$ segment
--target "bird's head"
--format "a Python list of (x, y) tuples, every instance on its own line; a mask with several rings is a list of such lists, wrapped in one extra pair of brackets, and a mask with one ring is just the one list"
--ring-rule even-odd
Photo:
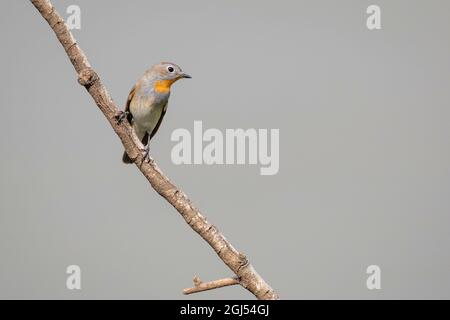
[(172, 84), (178, 80), (184, 78), (191, 78), (191, 76), (184, 72), (182, 70), (179, 66), (173, 63), (167, 62), (162, 62), (153, 66), (150, 70), (151, 77), (153, 78), (153, 85), (155, 92), (160, 93), (168, 93)]

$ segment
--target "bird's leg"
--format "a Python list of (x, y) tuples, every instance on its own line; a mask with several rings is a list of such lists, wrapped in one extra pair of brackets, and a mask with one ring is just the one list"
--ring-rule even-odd
[(149, 156), (149, 144), (148, 142), (144, 148), (143, 153), (143, 159), (142, 157), (141, 166), (144, 161), (146, 162), (150, 162), (151, 160), (151, 158)]
[(128, 117), (129, 113), (130, 112), (126, 111), (118, 110), (120, 111), (116, 112), (115, 117), (117, 124), (121, 124), (123, 121), (124, 120)]

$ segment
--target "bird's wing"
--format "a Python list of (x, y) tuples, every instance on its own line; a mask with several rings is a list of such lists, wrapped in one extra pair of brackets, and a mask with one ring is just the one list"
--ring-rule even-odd
[(141, 141), (144, 146), (145, 146), (147, 145), (149, 140), (149, 136), (147, 132), (144, 134), (144, 136)]
[(130, 110), (130, 104), (135, 94), (136, 89), (136, 85), (134, 85), (131, 90), (128, 96), (125, 108), (125, 112), (128, 112), (127, 117), (127, 119), (131, 125), (133, 118), (133, 117)]
[[(128, 96), (125, 108), (125, 112), (128, 112), (127, 117), (127, 119), (131, 125), (133, 122), (133, 117), (130, 110), (130, 104), (132, 100), (134, 97), (136, 90), (136, 86), (138, 85), (134, 85), (131, 90)], [(145, 133), (145, 134), (141, 141), (145, 147), (147, 145), (149, 138), (149, 137), (148, 133)]]
[(163, 119), (167, 109), (168, 104), (167, 101), (162, 110), (161, 115), (155, 127), (151, 133), (149, 139), (151, 140), (154, 135), (155, 135), (159, 128)]

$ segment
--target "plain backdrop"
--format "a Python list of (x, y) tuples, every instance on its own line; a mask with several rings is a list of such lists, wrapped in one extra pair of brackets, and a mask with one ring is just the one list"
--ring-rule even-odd
[[(123, 106), (130, 89), (146, 68), (159, 61), (174, 61), (194, 78), (174, 84), (166, 118), (151, 145), (151, 154), (165, 173), (190, 196), (207, 218), (221, 230), (234, 246), (246, 253), (258, 272), (284, 299), (351, 298), (450, 298), (450, 147), (450, 1), (330, 1), (206, 1), (90, 1), (54, 1), (58, 11), (67, 18), (66, 8), (73, 3), (81, 7), (81, 29), (72, 32), (117, 104)], [(174, 209), (152, 189), (135, 167), (121, 164), (122, 145), (85, 90), (77, 82), (77, 75), (48, 25), (28, 1), (6, 1), (0, 14), (0, 101), (1, 105), (0, 148), (0, 298), (48, 298), (203, 299), (254, 298), (239, 285), (184, 297), (180, 290), (191, 285), (194, 274), (208, 281), (233, 275), (203, 240), (189, 228)], [(257, 165), (174, 165), (170, 158), (172, 131), (180, 127), (192, 131), (194, 120), (202, 120), (204, 128), (235, 128), (280, 129), (280, 171), (275, 176), (261, 176)], [(371, 31), (366, 28), (366, 7), (375, 3), (381, 7), (382, 30)], [(82, 271), (82, 290), (66, 289), (66, 266), (78, 264)], [(381, 290), (366, 289), (366, 267), (375, 264), (381, 268)]]

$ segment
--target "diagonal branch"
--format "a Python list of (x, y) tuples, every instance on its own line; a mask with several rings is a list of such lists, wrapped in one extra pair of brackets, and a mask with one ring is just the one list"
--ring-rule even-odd
[(193, 280), (194, 284), (194, 287), (189, 288), (185, 288), (182, 293), (186, 295), (190, 294), (205, 291), (223, 287), (228, 286), (235, 285), (239, 284), (239, 280), (236, 278), (227, 278), (206, 282), (202, 282), (198, 276), (195, 276)]
[(138, 168), (147, 179), (153, 188), (175, 208), (194, 231), (200, 235), (215, 251), (223, 262), (235, 273), (241, 285), (252, 293), (259, 299), (278, 299), (278, 295), (273, 290), (256, 271), (248, 261), (245, 255), (234, 248), (218, 230), (215, 226), (209, 223), (183, 192), (170, 182), (158, 167), (153, 160), (146, 162), (143, 158), (143, 145), (136, 137), (127, 121), (118, 124), (116, 118), (119, 111), (97, 74), (91, 67), (86, 56), (77, 43), (63, 20), (52, 5), (49, 0), (31, 0), (32, 3), (51, 27), (65, 50), (78, 75), (78, 82), (85, 87), (120, 139), (126, 151)]

